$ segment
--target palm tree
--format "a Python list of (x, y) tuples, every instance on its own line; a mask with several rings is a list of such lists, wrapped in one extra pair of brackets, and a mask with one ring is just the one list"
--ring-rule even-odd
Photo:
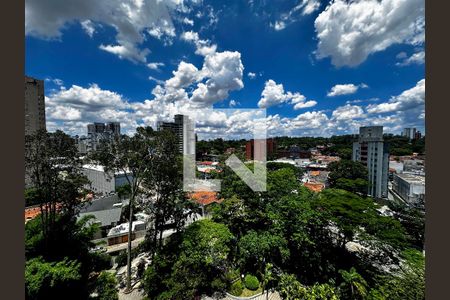
[(355, 271), (357, 270), (353, 267), (348, 271), (342, 270), (338, 270), (341, 275), (344, 281), (341, 285), (341, 286), (346, 287), (350, 287), (351, 295), (351, 299), (363, 299), (366, 297), (367, 293), (367, 283), (364, 279), (360, 274)]

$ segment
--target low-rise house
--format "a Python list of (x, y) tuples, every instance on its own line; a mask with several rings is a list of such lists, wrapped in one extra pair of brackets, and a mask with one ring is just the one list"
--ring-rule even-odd
[[(110, 229), (107, 236), (107, 240), (108, 246), (128, 242), (128, 239), (129, 223), (127, 222), (118, 225)], [(134, 240), (136, 235), (136, 231), (142, 231), (146, 229), (146, 223), (143, 221), (133, 221), (132, 223), (132, 227), (131, 240)]]

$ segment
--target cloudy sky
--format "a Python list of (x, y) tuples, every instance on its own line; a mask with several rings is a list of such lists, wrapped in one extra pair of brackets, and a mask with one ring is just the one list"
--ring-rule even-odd
[(358, 1), (282, 0), (129, 0), (125, 1), (111, 0), (26, 0), (25, 22), (26, 36), (25, 73), (45, 81), (47, 129), (51, 131), (61, 129), (71, 134), (86, 134), (86, 124), (95, 121), (120, 121), (124, 132), (131, 134), (138, 125), (155, 125), (156, 120), (169, 120), (177, 113), (194, 114), (200, 138), (211, 138), (220, 134), (230, 138), (243, 138), (252, 126), (248, 111), (228, 113), (214, 112), (211, 108), (266, 109), (264, 120), (270, 135), (315, 136), (356, 133), (361, 125), (383, 125), (386, 132), (399, 133), (403, 127), (416, 127), (424, 133), (425, 97), (424, 0), (362, 0)]

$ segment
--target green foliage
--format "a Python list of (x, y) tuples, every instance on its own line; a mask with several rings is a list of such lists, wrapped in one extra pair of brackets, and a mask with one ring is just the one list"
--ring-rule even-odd
[(267, 162), (266, 166), (268, 171), (273, 171), (281, 169), (290, 169), (295, 172), (294, 173), (297, 178), (301, 178), (303, 174), (303, 173), (302, 169), (294, 165), (288, 163), (276, 162)]
[(107, 269), (110, 269), (112, 266), (112, 258), (109, 254), (105, 253), (101, 253), (95, 252), (94, 253), (90, 253), (91, 259), (92, 270), (96, 272)]
[(41, 201), (39, 197), (39, 193), (38, 189), (34, 188), (30, 187), (32, 188), (26, 188), (24, 192), (25, 204), (25, 206), (31, 206), (39, 204)]
[(356, 162), (349, 160), (342, 160), (330, 163), (328, 166), (330, 172), (328, 177), (328, 181), (330, 185), (330, 187), (335, 188), (343, 189), (352, 192), (364, 194), (367, 194), (368, 181), (367, 183), (368, 173), (367, 168), (360, 162)]
[(404, 299), (408, 300), (425, 299), (425, 260), (423, 255), (418, 251), (409, 249), (403, 252), (402, 255), (404, 259), (404, 262), (399, 271), (395, 274), (381, 277), (377, 286), (371, 290), (368, 299), (374, 300), (377, 299), (392, 299), (397, 300)]
[(191, 298), (195, 295), (204, 293), (208, 294), (212, 294), (217, 288), (225, 290), (227, 284), (226, 280), (223, 276), (228, 268), (228, 261), (230, 250), (230, 245), (233, 239), (233, 236), (226, 226), (206, 219), (195, 222), (188, 226), (184, 232), (177, 236), (172, 237), (168, 243), (155, 257), (150, 267), (145, 271), (144, 280), (144, 287), (150, 298), (157, 298), (182, 299)]
[(281, 274), (280, 281), (278, 286), (278, 290), (282, 299), (289, 300), (296, 300), (300, 299), (311, 300), (339, 300), (339, 294), (336, 288), (330, 284), (327, 283), (323, 284), (315, 284), (309, 287), (303, 285), (298, 281), (294, 275), (290, 274)]
[(95, 291), (98, 296), (94, 299), (101, 300), (118, 300), (118, 292), (116, 287), (118, 283), (116, 278), (112, 273), (106, 272), (101, 272), (97, 279), (96, 280), (95, 287)]
[(349, 271), (339, 270), (339, 272), (342, 276), (343, 282), (341, 285), (343, 295), (346, 295), (345, 298), (354, 299), (364, 299), (367, 295), (367, 283), (364, 279), (360, 274), (356, 272), (356, 270), (353, 266)]
[(250, 275), (249, 274), (245, 276), (244, 281), (245, 287), (249, 289), (254, 291), (258, 289), (259, 287), (259, 282), (256, 276)]
[(243, 288), (241, 280), (238, 280), (233, 283), (232, 284), (229, 290), (230, 295), (239, 296), (242, 294), (243, 290)]
[(287, 247), (287, 240), (281, 235), (275, 235), (268, 232), (264, 232), (258, 233), (254, 231), (251, 231), (242, 237), (239, 241), (238, 245), (240, 258), (246, 270), (257, 271), (262, 272), (263, 261), (265, 260), (280, 263), (285, 261), (289, 256), (289, 250)]
[(80, 272), (80, 263), (74, 260), (68, 260), (66, 257), (64, 260), (57, 262), (45, 262), (41, 256), (27, 261), (25, 268), (25, 287), (27, 299), (79, 299), (83, 298), (83, 285), (82, 276)]

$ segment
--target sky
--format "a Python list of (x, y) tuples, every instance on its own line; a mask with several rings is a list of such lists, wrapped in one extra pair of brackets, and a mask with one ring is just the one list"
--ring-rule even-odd
[(363, 0), (359, 1), (281, 0), (129, 0), (125, 1), (109, 0), (25, 0), (25, 75), (44, 80), (47, 127), (49, 131), (60, 129), (72, 135), (86, 135), (86, 124), (93, 122), (120, 122), (123, 133), (132, 134), (137, 126), (154, 126), (158, 120), (170, 121), (176, 113), (189, 114), (196, 122), (196, 129), (200, 139), (223, 138), (246, 138), (254, 125), (248, 109), (265, 110), (262, 115), (270, 136), (327, 136), (357, 133), (360, 126), (383, 125), (385, 132), (398, 134), (406, 127), (415, 127), (425, 133), (425, 0)]

